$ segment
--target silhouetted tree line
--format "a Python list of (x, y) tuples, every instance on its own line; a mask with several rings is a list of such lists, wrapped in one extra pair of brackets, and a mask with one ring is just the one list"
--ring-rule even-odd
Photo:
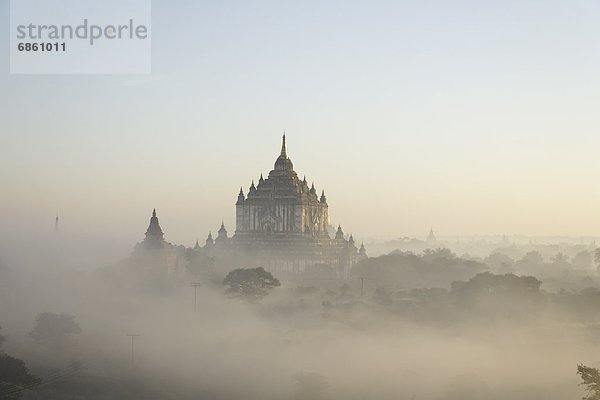
[(21, 399), (26, 389), (39, 382), (38, 378), (32, 375), (23, 361), (7, 354), (2, 351), (2, 346), (6, 339), (4, 336), (0, 335), (0, 399)]
[(398, 288), (433, 287), (447, 287), (454, 281), (468, 279), (481, 272), (487, 270), (486, 265), (480, 262), (458, 257), (448, 249), (440, 249), (432, 250), (428, 249), (419, 255), (411, 252), (395, 251), (387, 255), (362, 260), (352, 270), (353, 275), (364, 280), (369, 286), (374, 287), (384, 286)]

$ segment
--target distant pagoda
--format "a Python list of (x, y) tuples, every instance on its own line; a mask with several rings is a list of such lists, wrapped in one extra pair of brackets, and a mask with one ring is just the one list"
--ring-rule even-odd
[(292, 161), (287, 154), (286, 137), (284, 133), (280, 153), (266, 179), (261, 174), (257, 184), (252, 180), (246, 196), (242, 187), (238, 193), (236, 205), (236, 229), (233, 237), (228, 237), (223, 222), (213, 246), (210, 233), (204, 248), (217, 258), (230, 257), (234, 251), (244, 260), (277, 272), (285, 272), (300, 273), (310, 266), (318, 264), (325, 264), (335, 269), (339, 276), (346, 276), (353, 265), (362, 258), (366, 257), (366, 249), (361, 245), (360, 255), (351, 234), (346, 240), (340, 225), (333, 239), (328, 233), (329, 223), (328, 205), (324, 190), (319, 195), (313, 183), (309, 186), (305, 176), (301, 181), (294, 170)]
[(156, 209), (154, 209), (150, 221), (148, 228), (145, 234), (145, 238), (143, 242), (144, 245), (149, 248), (162, 248), (165, 242), (164, 239), (164, 234), (160, 226), (158, 219), (156, 215)]
[(286, 139), (284, 135), (280, 154), (275, 163), (274, 168), (265, 180), (261, 174), (257, 186), (252, 182), (246, 198), (241, 188), (236, 204), (236, 229), (235, 236), (240, 239), (245, 236), (255, 237), (267, 235), (309, 235), (319, 237), (328, 237), (327, 227), (329, 222), (327, 201), (324, 191), (318, 196), (314, 184), (309, 188), (306, 178), (300, 180), (293, 168), (293, 163), (287, 155)]
[(143, 272), (160, 280), (166, 277), (172, 278), (178, 276), (179, 262), (178, 250), (175, 246), (164, 239), (164, 235), (157, 216), (156, 209), (153, 209), (148, 227), (146, 231), (144, 240), (135, 246), (134, 251), (129, 260), (133, 266)]
[(431, 227), (428, 235), (426, 239), (426, 242), (429, 243), (436, 243), (437, 241), (437, 239), (434, 233), (432, 228)]

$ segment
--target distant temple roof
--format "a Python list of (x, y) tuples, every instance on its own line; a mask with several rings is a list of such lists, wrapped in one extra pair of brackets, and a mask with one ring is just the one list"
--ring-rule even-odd
[(432, 228), (431, 228), (426, 240), (428, 242), (437, 242), (437, 239), (434, 233)]
[(262, 173), (256, 186), (253, 180), (248, 191), (247, 196), (244, 196), (243, 189), (240, 189), (238, 196), (237, 204), (252, 203), (262, 203), (272, 201), (274, 196), (289, 203), (302, 204), (313, 203), (326, 203), (326, 198), (323, 191), (320, 199), (313, 184), (310, 188), (306, 180), (300, 180), (293, 168), (293, 164), (287, 153), (286, 137), (284, 133), (282, 140), (281, 150), (279, 155), (274, 164), (274, 169), (269, 172), (268, 177), (264, 179)]
[(286, 137), (284, 132), (283, 136), (282, 145), (280, 155), (277, 159), (274, 166), (275, 170), (293, 170), (293, 165), (292, 160), (288, 158), (287, 154), (286, 141)]
[(144, 243), (154, 246), (159, 246), (163, 243), (164, 239), (164, 235), (159, 223), (158, 219), (156, 215), (156, 211), (154, 208), (150, 222), (148, 228), (145, 234), (145, 238)]
[(209, 232), (208, 236), (205, 242), (206, 245), (209, 246), (213, 244), (214, 244), (214, 240), (213, 239), (212, 234), (213, 233)]
[(344, 235), (343, 231), (340, 224), (339, 224), (336, 232), (335, 239), (342, 240), (344, 239)]
[(329, 234), (329, 213), (325, 191), (317, 188), (305, 178), (300, 179), (288, 154), (285, 131), (281, 143), (281, 147), (271, 172), (253, 180), (246, 188), (241, 187), (237, 193), (235, 231), (230, 238), (223, 222), (214, 241), (210, 234), (203, 249), (220, 264), (231, 263), (237, 257), (241, 257), (256, 265), (264, 264), (266, 268), (279, 268), (281, 273), (299, 273), (310, 265), (328, 264), (337, 275), (346, 276), (355, 263), (367, 257), (364, 245), (358, 249), (353, 234), (346, 239), (342, 229), (339, 225), (333, 239)]
[[(223, 220), (220, 228), (218, 231), (218, 235), (216, 240), (218, 241), (218, 242), (228, 238), (227, 230), (226, 229), (224, 223), (224, 221)], [(209, 233), (209, 237), (211, 237), (210, 235)]]
[(367, 255), (365, 247), (363, 243), (362, 242), (359, 250), (359, 255), (364, 256), (366, 257)]

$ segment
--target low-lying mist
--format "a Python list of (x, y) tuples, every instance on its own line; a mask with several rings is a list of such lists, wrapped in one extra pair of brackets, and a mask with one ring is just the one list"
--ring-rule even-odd
[[(127, 269), (126, 263), (85, 272), (61, 268), (39, 268), (21, 273), (4, 264), (0, 267), (0, 332), (6, 339), (1, 350), (24, 361), (32, 374), (41, 380), (30, 388), (13, 394), (29, 399), (66, 398), (98, 399), (113, 398), (296, 399), (557, 399), (576, 398), (582, 395), (575, 372), (577, 364), (598, 364), (600, 292), (593, 289), (548, 292), (540, 280), (505, 274), (482, 261), (465, 260), (452, 254), (453, 263), (437, 265), (428, 255), (417, 255), (417, 265), (409, 264), (414, 255), (397, 253), (381, 258), (372, 258), (357, 267), (349, 279), (320, 285), (314, 275), (307, 280), (283, 281), (258, 302), (228, 295), (220, 282), (227, 271), (221, 271), (218, 279), (205, 279), (197, 289), (190, 286), (191, 279), (182, 279), (159, 291), (139, 286), (134, 270)], [(70, 316), (80, 331), (56, 340), (37, 340), (32, 332), (41, 313)], [(595, 275), (590, 272), (591, 287), (597, 286)], [(135, 334), (132, 359), (132, 338), (127, 334)], [(393, 275), (402, 269), (411, 273)]]

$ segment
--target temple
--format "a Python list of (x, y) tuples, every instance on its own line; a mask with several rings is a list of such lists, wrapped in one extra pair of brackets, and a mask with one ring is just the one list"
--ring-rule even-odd
[(346, 277), (351, 267), (360, 259), (366, 257), (366, 251), (363, 245), (358, 250), (352, 236), (346, 238), (340, 225), (334, 235), (330, 235), (328, 204), (324, 189), (319, 196), (314, 184), (309, 185), (305, 177), (301, 180), (294, 170), (293, 164), (287, 153), (286, 137), (284, 133), (280, 153), (266, 179), (261, 175), (256, 184), (252, 181), (246, 195), (241, 187), (236, 200), (236, 227), (234, 235), (229, 237), (223, 222), (214, 243), (210, 232), (204, 249), (216, 258), (230, 257), (233, 252), (247, 262), (259, 266), (279, 274), (286, 273), (298, 274), (304, 272), (308, 267), (318, 265), (330, 267), (341, 278)]
[(434, 233), (432, 228), (431, 227), (428, 235), (426, 239), (426, 243), (430, 244), (434, 244), (437, 243), (437, 239)]
[(284, 134), (280, 153), (266, 179), (261, 174), (256, 184), (252, 181), (246, 195), (241, 187), (235, 204), (236, 210), (236, 226), (234, 234), (230, 236), (223, 221), (214, 238), (211, 231), (202, 246), (197, 239), (193, 247), (176, 246), (166, 241), (155, 210), (153, 210), (144, 240), (137, 244), (132, 255), (127, 262), (144, 274), (146, 281), (156, 286), (167, 278), (193, 277), (194, 279), (222, 277), (235, 268), (262, 267), (276, 274), (279, 279), (304, 279), (309, 275), (327, 276), (333, 279), (346, 279), (353, 265), (367, 257), (365, 246), (357, 248), (353, 235), (346, 236), (340, 226), (335, 229), (330, 224), (328, 203), (323, 189), (319, 195), (313, 183), (310, 187), (305, 177), (301, 180), (294, 170), (293, 164), (287, 153), (286, 139)]
[(154, 209), (146, 232), (144, 240), (136, 245), (128, 262), (135, 268), (144, 273), (146, 278), (160, 282), (166, 279), (176, 278), (180, 273), (179, 269), (182, 258), (182, 249), (166, 241), (157, 216), (156, 210)]
[(293, 168), (292, 162), (287, 156), (285, 135), (284, 134), (281, 152), (275, 163), (275, 167), (269, 174), (267, 179), (259, 178), (257, 187), (253, 182), (249, 188), (247, 197), (244, 196), (243, 189), (240, 190), (236, 204), (236, 224), (235, 239), (243, 241), (254, 241), (282, 237), (288, 238), (305, 236), (328, 238), (328, 206), (324, 191), (318, 196), (314, 184), (309, 188), (306, 179), (300, 180)]
[(145, 238), (142, 244), (148, 248), (161, 248), (165, 243), (164, 239), (164, 235), (159, 223), (156, 213), (156, 209), (154, 209), (150, 221), (149, 225), (145, 234)]

